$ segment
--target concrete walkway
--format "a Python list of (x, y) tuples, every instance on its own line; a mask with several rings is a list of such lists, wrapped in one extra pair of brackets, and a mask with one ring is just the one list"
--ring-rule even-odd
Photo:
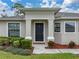
[(51, 54), (64, 53), (70, 53), (75, 54), (79, 54), (79, 49), (45, 49), (46, 45), (42, 44), (35, 44), (33, 45), (34, 49), (33, 54)]

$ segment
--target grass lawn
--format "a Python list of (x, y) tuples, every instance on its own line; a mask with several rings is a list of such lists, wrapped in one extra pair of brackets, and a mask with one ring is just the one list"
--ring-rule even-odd
[(79, 59), (79, 57), (75, 56), (72, 54), (66, 54), (68, 53), (64, 54), (47, 54), (35, 55), (28, 56), (16, 55), (11, 54), (11, 53), (0, 51), (0, 59)]

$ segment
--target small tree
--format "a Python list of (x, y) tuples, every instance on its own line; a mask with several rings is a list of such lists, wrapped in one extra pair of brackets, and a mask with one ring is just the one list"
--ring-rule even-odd
[(23, 5), (19, 3), (16, 3), (11, 7), (14, 8), (18, 11), (16, 11), (17, 15), (21, 14), (25, 15), (24, 6)]
[(2, 12), (1, 16), (3, 17), (7, 17), (7, 14), (5, 10), (2, 10)]

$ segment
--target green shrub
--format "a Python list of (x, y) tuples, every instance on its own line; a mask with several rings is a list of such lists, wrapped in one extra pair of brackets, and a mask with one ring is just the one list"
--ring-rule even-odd
[(6, 46), (10, 45), (10, 42), (7, 37), (0, 37), (0, 44), (1, 46), (4, 45), (8, 45)]
[(32, 41), (28, 39), (24, 40), (26, 39), (19, 37), (0, 37), (0, 43), (1, 47), (3, 45), (8, 45), (16, 47), (19, 47), (25, 49), (31, 49), (32, 47)]
[(4, 43), (5, 38), (1, 37), (0, 38), (0, 45), (1, 47)]
[(20, 42), (21, 41), (17, 40), (13, 42), (13, 46), (19, 48), (20, 46)]
[(4, 43), (4, 40), (0, 39), (0, 45), (1, 47)]
[(10, 51), (14, 49), (11, 45), (10, 47), (5, 48), (4, 51), (10, 52)]
[(4, 50), (6, 48), (4, 46), (0, 46), (0, 50)]
[(20, 55), (28, 55), (32, 54), (32, 51), (29, 49), (21, 49), (19, 52)]
[(54, 42), (53, 41), (49, 41), (48, 43), (48, 47), (51, 48), (53, 48), (54, 44)]
[(19, 40), (19, 38), (15, 37), (9, 37), (9, 39), (12, 43), (13, 42), (17, 40)]
[(25, 38), (17, 37), (10, 37), (7, 39), (9, 39), (12, 45), (13, 45), (13, 42), (19, 40), (20, 43), (22, 39), (23, 40)]
[(10, 41), (7, 39), (5, 40), (4, 41), (4, 45), (9, 46), (10, 45)]
[(20, 48), (10, 47), (6, 47), (8, 48), (4, 49), (4, 51), (13, 53), (14, 54), (19, 54), (20, 50), (19, 52)]
[(13, 53), (14, 54), (25, 55), (29, 55), (33, 52), (29, 49), (25, 49), (19, 48), (9, 47), (5, 49), (4, 50), (4, 51)]
[(27, 39), (26, 40), (22, 40), (21, 43), (21, 47), (24, 49), (31, 49), (32, 47), (32, 41)]

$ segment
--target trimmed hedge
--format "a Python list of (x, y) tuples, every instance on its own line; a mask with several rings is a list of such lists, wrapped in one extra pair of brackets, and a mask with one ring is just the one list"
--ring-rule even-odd
[(27, 40), (22, 40), (21, 43), (21, 47), (24, 49), (31, 49), (32, 47), (32, 40), (29, 40), (25, 39)]

